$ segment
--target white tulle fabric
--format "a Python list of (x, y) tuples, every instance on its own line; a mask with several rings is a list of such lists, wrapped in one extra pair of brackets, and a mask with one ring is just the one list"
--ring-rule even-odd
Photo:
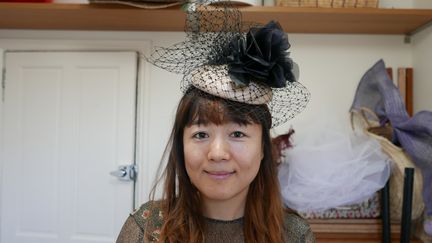
[(383, 187), (388, 179), (391, 171), (389, 158), (382, 152), (378, 142), (362, 133), (355, 134), (350, 131), (343, 132), (337, 131), (332, 131), (325, 127), (322, 127), (308, 131), (308, 136), (296, 142), (295, 136), (292, 143), (294, 147), (284, 151), (285, 156), (284, 161), (279, 168), (279, 178), (284, 202), (291, 208), (303, 212), (316, 212), (348, 205), (359, 203), (368, 199), (377, 191)]

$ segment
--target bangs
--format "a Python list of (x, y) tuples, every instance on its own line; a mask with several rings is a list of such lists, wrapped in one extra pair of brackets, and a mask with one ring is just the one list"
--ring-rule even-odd
[(186, 125), (190, 126), (194, 124), (201, 125), (206, 125), (210, 123), (218, 125), (224, 124), (232, 122), (240, 125), (259, 124), (264, 125), (268, 119), (271, 125), (271, 116), (266, 105), (250, 105), (213, 96), (198, 90), (194, 88), (195, 92), (188, 92), (191, 96), (190, 100), (192, 104), (190, 105), (187, 117)]

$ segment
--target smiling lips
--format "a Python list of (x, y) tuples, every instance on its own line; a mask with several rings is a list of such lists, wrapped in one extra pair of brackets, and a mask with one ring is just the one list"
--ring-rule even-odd
[(220, 180), (225, 179), (229, 177), (235, 173), (235, 171), (231, 172), (225, 171), (205, 171), (205, 173), (209, 175), (212, 179), (215, 179)]

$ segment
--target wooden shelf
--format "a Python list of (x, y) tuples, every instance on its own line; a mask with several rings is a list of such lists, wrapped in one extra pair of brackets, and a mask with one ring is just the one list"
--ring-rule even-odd
[[(382, 223), (381, 219), (309, 219), (308, 221), (317, 239), (317, 243), (341, 243), (356, 242), (360, 243), (377, 242), (375, 243), (381, 242), (382, 236)], [(399, 242), (401, 228), (399, 223), (393, 222), (391, 225), (391, 234), (392, 242)], [(412, 238), (411, 243), (420, 243), (420, 241)]]
[[(185, 14), (178, 7), (165, 9), (149, 10), (136, 8), (120, 5), (78, 4), (32, 3), (0, 3), (0, 29), (35, 29), (58, 30), (106, 30), (139, 31), (183, 31), (185, 19)], [(277, 7), (242, 7), (243, 20), (265, 23), (272, 19), (280, 22), (286, 32), (293, 33), (322, 33), (365, 34), (401, 34), (410, 35), (423, 26), (428, 25), (432, 20), (432, 10), (406, 9), (341, 8), (337, 9), (329, 8), (299, 8)]]

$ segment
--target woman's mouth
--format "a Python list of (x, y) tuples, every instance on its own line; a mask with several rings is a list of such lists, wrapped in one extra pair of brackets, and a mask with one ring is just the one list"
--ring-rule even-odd
[(204, 171), (205, 173), (209, 175), (210, 178), (218, 180), (221, 180), (225, 179), (229, 177), (235, 173), (235, 171), (231, 172), (227, 171)]

